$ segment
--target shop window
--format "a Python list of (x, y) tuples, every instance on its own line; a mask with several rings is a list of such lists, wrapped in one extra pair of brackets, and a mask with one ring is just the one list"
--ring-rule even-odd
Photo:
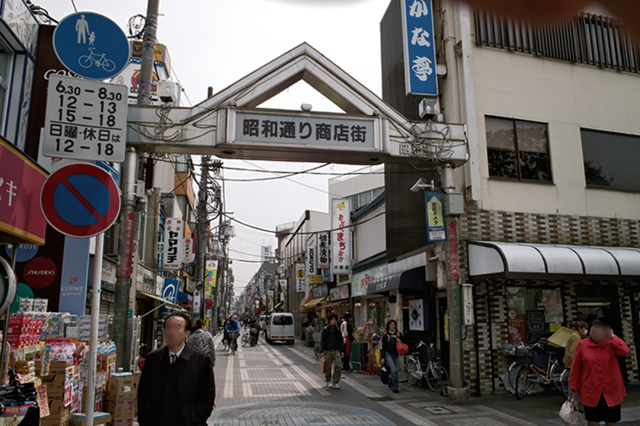
[(11, 77), (11, 69), (13, 57), (13, 52), (0, 42), (0, 123), (4, 126), (6, 106), (6, 101), (9, 84)]
[(551, 182), (550, 160), (548, 150), (547, 124), (526, 121), (491, 117), (486, 117), (486, 136), (488, 153), (489, 173), (491, 177), (513, 179), (525, 181), (534, 181)]
[(640, 156), (640, 137), (636, 136), (581, 129), (581, 133), (585, 178), (587, 187), (596, 188), (622, 190), (640, 192), (640, 170), (637, 164), (637, 160)]
[(560, 328), (564, 322), (563, 301), (561, 288), (536, 288), (520, 287), (507, 287), (507, 311), (509, 330), (509, 342), (515, 344), (521, 341), (528, 343), (533, 343), (544, 337), (548, 337)]

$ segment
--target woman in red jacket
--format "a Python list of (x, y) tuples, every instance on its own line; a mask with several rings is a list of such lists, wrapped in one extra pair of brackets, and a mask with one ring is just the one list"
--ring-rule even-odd
[(578, 344), (574, 356), (570, 378), (571, 399), (573, 399), (575, 392), (579, 391), (579, 401), (584, 405), (585, 417), (588, 422), (588, 426), (596, 426), (604, 421), (607, 426), (616, 424), (621, 418), (621, 404), (626, 394), (622, 376), (617, 357), (629, 355), (629, 349), (623, 340), (615, 336), (610, 326), (603, 318), (592, 322), (589, 338), (583, 340)]

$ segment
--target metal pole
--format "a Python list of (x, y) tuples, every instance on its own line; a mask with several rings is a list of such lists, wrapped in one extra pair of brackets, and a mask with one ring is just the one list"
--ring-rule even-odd
[(88, 391), (87, 395), (85, 425), (88, 426), (93, 426), (93, 420), (95, 405), (95, 392), (96, 388), (95, 383), (99, 320), (101, 288), (102, 264), (104, 240), (104, 233), (101, 233), (96, 236), (96, 243), (93, 267), (93, 283), (91, 305), (91, 322), (89, 348), (89, 368), (87, 385)]
[(194, 315), (204, 320), (205, 316), (205, 307), (204, 298), (205, 280), (206, 278), (204, 273), (205, 269), (205, 225), (207, 218), (207, 197), (209, 160), (208, 156), (201, 156), (201, 175), (199, 196), (197, 230), (196, 234), (197, 242), (197, 258), (196, 281), (202, 284), (201, 301), (199, 312), (194, 312)]
[[(447, 231), (447, 240), (445, 244), (445, 258), (448, 312), (449, 320), (450, 372), (450, 386), (448, 392), (449, 403), (468, 403), (469, 397), (465, 382), (463, 358), (462, 325), (462, 308), (461, 287), (459, 281), (457, 220), (456, 216), (450, 215), (446, 217)], [(446, 193), (451, 193), (455, 188), (454, 176), (452, 167), (447, 164), (443, 169), (443, 188)]]
[(125, 162), (122, 171), (122, 199), (119, 220), (120, 230), (119, 234), (117, 280), (114, 298), (114, 340), (116, 345), (117, 361), (117, 367), (128, 370), (129, 366), (127, 350), (130, 293), (132, 280), (131, 279), (133, 259), (132, 246), (132, 239), (134, 235), (136, 195), (135, 189), (137, 177), (137, 154), (133, 148), (127, 148)]
[(139, 78), (139, 84), (140, 88), (137, 99), (137, 105), (151, 105), (151, 92), (153, 80), (153, 72), (157, 30), (157, 21), (159, 6), (159, 0), (148, 0), (146, 21), (144, 33), (143, 46), (141, 61), (141, 68)]

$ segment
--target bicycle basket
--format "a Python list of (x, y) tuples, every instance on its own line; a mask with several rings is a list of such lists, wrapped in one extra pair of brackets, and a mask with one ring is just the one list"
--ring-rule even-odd
[(239, 332), (235, 331), (229, 331), (229, 338), (232, 339), (237, 339), (239, 335)]

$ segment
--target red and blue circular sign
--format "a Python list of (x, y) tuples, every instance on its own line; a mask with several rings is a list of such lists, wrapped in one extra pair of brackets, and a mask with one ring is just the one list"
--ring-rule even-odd
[(40, 199), (42, 213), (50, 225), (62, 234), (74, 237), (84, 238), (93, 236), (103, 232), (112, 226), (118, 216), (120, 209), (120, 198), (118, 188), (110, 174), (101, 168), (91, 164), (77, 163), (63, 167), (49, 176), (42, 187)]

